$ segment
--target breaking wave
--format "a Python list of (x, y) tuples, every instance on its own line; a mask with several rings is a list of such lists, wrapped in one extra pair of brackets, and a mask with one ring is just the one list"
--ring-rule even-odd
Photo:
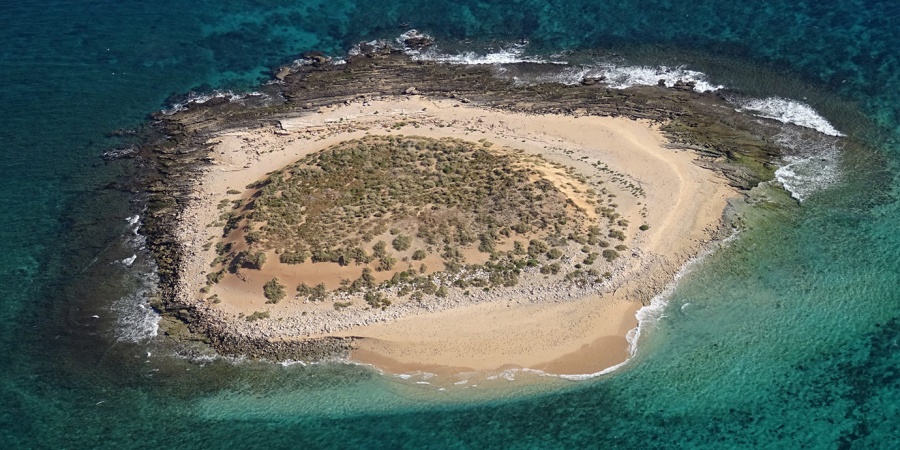
[(782, 148), (786, 149), (786, 154), (783, 158), (783, 165), (775, 171), (775, 177), (794, 198), (801, 202), (814, 193), (833, 185), (841, 180), (841, 174), (839, 166), (841, 152), (839, 139), (834, 137), (817, 135), (787, 129), (778, 135), (776, 141)]
[(563, 70), (558, 74), (540, 77), (537, 81), (550, 82), (556, 82), (569, 85), (579, 84), (588, 79), (593, 79), (615, 89), (623, 89), (636, 86), (664, 85), (671, 88), (680, 83), (690, 87), (697, 92), (711, 92), (724, 88), (724, 86), (710, 82), (706, 74), (683, 67), (655, 66), (620, 66), (612, 64), (603, 63), (575, 68), (568, 68)]
[(116, 328), (116, 338), (122, 342), (143, 342), (156, 336), (158, 332), (160, 316), (150, 305), (150, 301), (158, 286), (159, 281), (156, 265), (147, 253), (145, 237), (139, 234), (140, 216), (136, 215), (125, 219), (128, 224), (129, 232), (125, 239), (125, 244), (136, 252), (133, 255), (119, 262), (130, 269), (128, 278), (126, 282), (134, 285), (130, 293), (117, 300), (110, 306), (117, 319)]
[(413, 51), (407, 52), (413, 60), (420, 61), (430, 61), (441, 62), (451, 64), (474, 65), (484, 65), (507, 64), (523, 63), (546, 64), (556, 64), (563, 65), (568, 63), (561, 61), (549, 60), (534, 56), (529, 56), (525, 55), (525, 44), (512, 44), (507, 47), (492, 51), (483, 53), (477, 53), (472, 51), (454, 54), (442, 53), (436, 46), (423, 51)]
[(742, 112), (746, 111), (758, 116), (796, 125), (812, 129), (829, 136), (840, 137), (844, 135), (809, 105), (799, 101), (774, 96), (763, 99), (752, 98), (737, 101), (738, 111)]

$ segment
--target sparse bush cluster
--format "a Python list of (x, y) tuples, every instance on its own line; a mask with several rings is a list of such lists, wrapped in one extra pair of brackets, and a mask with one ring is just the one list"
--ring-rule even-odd
[(302, 283), (296, 287), (297, 297), (300, 298), (305, 298), (313, 302), (324, 301), (327, 295), (327, 289), (324, 283), (317, 284), (315, 287), (310, 287)]
[[(397, 286), (400, 296), (448, 295), (448, 286), (434, 283), (425, 265), (411, 262), (439, 256), (448, 272), (468, 275), (457, 278), (456, 288), (482, 288), (516, 285), (522, 270), (531, 266), (548, 275), (560, 273), (568, 247), (577, 244), (583, 249), (577, 265), (592, 265), (601, 254), (609, 262), (619, 255), (600, 236), (625, 241), (625, 232), (593, 225), (585, 212), (543, 174), (544, 165), (582, 185), (588, 181), (572, 169), (531, 156), (493, 150), (487, 141), (479, 144), (453, 139), (439, 140), (402, 136), (368, 137), (331, 146), (246, 187), (256, 193), (243, 201), (223, 201), (219, 220), (226, 242), (216, 243), (217, 256), (212, 265), (221, 269), (207, 276), (211, 286), (227, 272), (263, 268), (267, 251), (274, 251), (281, 264), (328, 263), (363, 266), (362, 276), (355, 280), (343, 280), (340, 291), (362, 294), (371, 308), (384, 308), (391, 304), (378, 289)], [(329, 292), (322, 283), (312, 288), (301, 283), (297, 288), (297, 297), (313, 301), (325, 301)], [(626, 226), (613, 205), (595, 207), (597, 213), (612, 225)], [(287, 295), (275, 278), (264, 287), (265, 298), (275, 304)], [(473, 266), (464, 255), (475, 249), (489, 256), (488, 262)], [(394, 272), (389, 280), (377, 284), (372, 271)], [(599, 194), (587, 189), (590, 205)], [(235, 247), (246, 244), (246, 249), (235, 253)]]

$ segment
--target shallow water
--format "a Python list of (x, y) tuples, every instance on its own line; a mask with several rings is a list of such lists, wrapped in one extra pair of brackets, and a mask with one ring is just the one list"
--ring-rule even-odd
[[(88, 2), (24, 2), (4, 6), (0, 21), (0, 139), (3, 157), (0, 167), (0, 274), (0, 441), (8, 448), (67, 447), (358, 447), (373, 448), (718, 447), (896, 448), (900, 442), (894, 426), (900, 418), (900, 340), (898, 161), (900, 54), (900, 6), (889, 1), (741, 2), (634, 0), (616, 2), (519, 1), (507, 6), (488, 2), (295, 2), (261, 1), (128, 3), (99, 0)], [(140, 213), (139, 197), (104, 187), (141, 169), (127, 162), (102, 163), (100, 154), (127, 141), (103, 136), (112, 129), (137, 126), (172, 94), (217, 89), (246, 90), (265, 78), (265, 70), (313, 48), (340, 57), (361, 39), (392, 39), (411, 26), (436, 36), (442, 53), (508, 54), (550, 60), (570, 59), (595, 68), (651, 67), (651, 82), (661, 65), (702, 72), (711, 86), (724, 85), (741, 99), (780, 97), (808, 105), (846, 139), (784, 137), (799, 145), (787, 184), (804, 201), (799, 204), (777, 188), (760, 188), (757, 197), (771, 199), (740, 210), (749, 228), (683, 276), (658, 321), (645, 327), (634, 360), (615, 373), (579, 383), (519, 373), (515, 378), (439, 387), (419, 375), (406, 381), (349, 365), (287, 366), (225, 361), (190, 362), (176, 358), (153, 338), (153, 317), (142, 313), (143, 292), (152, 288), (151, 266), (128, 218)]]

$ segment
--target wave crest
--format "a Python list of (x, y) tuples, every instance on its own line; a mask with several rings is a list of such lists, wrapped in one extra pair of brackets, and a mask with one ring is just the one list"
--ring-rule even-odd
[(622, 66), (606, 63), (566, 69), (555, 75), (541, 77), (538, 81), (547, 82), (556, 82), (568, 85), (580, 84), (587, 79), (594, 79), (605, 84), (614, 89), (624, 89), (635, 86), (655, 86), (664, 85), (670, 88), (680, 85), (690, 86), (695, 92), (712, 92), (724, 88), (724, 86), (712, 83), (704, 73), (688, 69), (682, 66), (675, 67), (663, 66)]
[(407, 52), (413, 60), (420, 61), (431, 61), (451, 64), (474, 65), (490, 65), (523, 63), (546, 64), (568, 64), (565, 62), (545, 59), (534, 56), (526, 56), (524, 50), (526, 44), (513, 44), (505, 48), (502, 47), (498, 50), (480, 54), (472, 51), (454, 54), (441, 53), (435, 46), (424, 51), (409, 51)]
[(845, 135), (839, 131), (826, 119), (808, 104), (798, 101), (775, 96), (762, 99), (752, 98), (738, 101), (738, 112), (750, 112), (757, 116), (816, 130), (828, 136), (841, 137)]

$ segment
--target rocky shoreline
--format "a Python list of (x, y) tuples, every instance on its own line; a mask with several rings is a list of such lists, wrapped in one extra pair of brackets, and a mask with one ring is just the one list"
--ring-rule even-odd
[(140, 189), (148, 194), (140, 232), (147, 237), (147, 245), (156, 260), (161, 283), (154, 307), (164, 316), (163, 329), (176, 340), (204, 342), (220, 354), (270, 360), (316, 360), (347, 357), (354, 338), (319, 337), (303, 340), (269, 340), (264, 333), (238, 333), (203, 306), (177, 296), (186, 250), (179, 238), (179, 216), (189, 202), (197, 200), (195, 184), (209, 160), (209, 136), (231, 128), (253, 128), (275, 124), (278, 120), (314, 114), (319, 108), (392, 96), (415, 95), (457, 99), (484, 107), (531, 114), (621, 116), (658, 122), (673, 147), (692, 150), (703, 157), (701, 165), (720, 172), (734, 186), (744, 191), (771, 177), (779, 151), (770, 138), (775, 128), (734, 111), (721, 94), (693, 92), (691, 84), (681, 82), (671, 89), (659, 86), (610, 89), (599, 79), (584, 79), (580, 85), (544, 84), (526, 85), (514, 82), (510, 74), (543, 72), (557, 69), (530, 63), (507, 64), (501, 77), (492, 66), (453, 65), (414, 60), (400, 51), (386, 47), (363, 46), (359, 53), (338, 64), (314, 55), (298, 64), (276, 70), (276, 82), (262, 86), (257, 96), (222, 96), (191, 102), (171, 111), (154, 114), (150, 132), (138, 155), (148, 166)]

